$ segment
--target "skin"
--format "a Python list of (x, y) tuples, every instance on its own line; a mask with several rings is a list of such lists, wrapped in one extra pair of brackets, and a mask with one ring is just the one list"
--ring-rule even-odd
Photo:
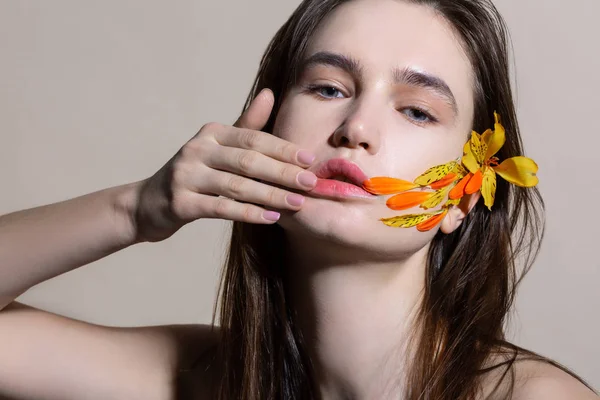
[[(436, 230), (424, 233), (411, 229), (392, 229), (376, 220), (398, 214), (386, 208), (382, 197), (375, 200), (328, 200), (311, 194), (315, 162), (340, 156), (358, 163), (368, 175), (387, 175), (411, 180), (429, 167), (458, 157), (470, 130), (473, 110), (471, 67), (447, 23), (428, 9), (390, 0), (358, 0), (341, 6), (324, 22), (310, 44), (309, 55), (324, 51), (341, 53), (356, 59), (364, 68), (360, 78), (334, 67), (321, 65), (306, 71), (299, 83), (288, 92), (276, 120), (274, 135), (260, 132), (272, 112), (273, 92), (263, 91), (233, 127), (218, 123), (207, 124), (151, 178), (55, 204), (0, 216), (0, 262), (0, 398), (21, 399), (210, 399), (211, 383), (219, 373), (218, 362), (209, 364), (217, 334), (201, 324), (130, 328), (105, 327), (71, 319), (18, 304), (13, 300), (32, 286), (137, 243), (165, 240), (187, 223), (207, 217), (266, 224), (279, 222), (288, 235), (288, 289), (319, 373), (318, 383), (324, 400), (398, 397), (406, 354), (404, 344), (411, 315), (423, 287), (425, 254)], [(517, 365), (518, 387), (514, 399), (597, 399), (572, 377), (550, 366), (524, 362)], [(424, 88), (392, 84), (390, 68), (414, 68), (442, 79), (454, 94), (458, 115), (444, 100)], [(451, 211), (438, 228), (447, 233), (457, 228), (478, 197), (470, 196)], [(306, 92), (306, 85), (319, 83), (338, 89), (331, 98)], [(411, 108), (426, 107), (439, 122), (423, 124), (422, 117)]]
[[(331, 14), (312, 38), (307, 56), (322, 52), (341, 54), (353, 59), (363, 67), (360, 76), (331, 65), (315, 65), (304, 71), (300, 80), (285, 97), (274, 128), (274, 134), (313, 151), (319, 160), (340, 157), (356, 162), (368, 176), (389, 176), (412, 180), (430, 167), (459, 157), (472, 125), (473, 113), (473, 84), (471, 67), (465, 54), (448, 24), (430, 9), (394, 1), (356, 1), (342, 5)], [(425, 260), (431, 240), (437, 229), (424, 233), (411, 229), (389, 228), (377, 219), (402, 214), (386, 208), (383, 195), (376, 200), (332, 200), (309, 196), (300, 212), (285, 214), (280, 222), (289, 236), (289, 286), (295, 308), (300, 309), (301, 329), (308, 338), (324, 397), (361, 399), (399, 397), (403, 389), (396, 380), (405, 362), (404, 343), (412, 314), (423, 288)], [(434, 76), (446, 82), (455, 99), (457, 112), (434, 90), (393, 80), (393, 68), (414, 70)], [(450, 232), (459, 226), (464, 213), (460, 208), (454, 208), (444, 224), (444, 231)], [(319, 90), (309, 90), (313, 85), (324, 85)], [(377, 336), (377, 341), (365, 340)]]

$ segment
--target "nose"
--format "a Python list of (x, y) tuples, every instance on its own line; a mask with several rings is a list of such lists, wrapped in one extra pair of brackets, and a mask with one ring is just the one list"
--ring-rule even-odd
[(365, 101), (362, 101), (357, 104), (333, 135), (332, 142), (335, 147), (345, 147), (355, 149), (362, 148), (371, 154), (375, 154), (379, 151), (381, 139), (380, 134), (380, 126), (377, 121), (382, 121), (383, 115), (377, 115), (377, 106), (373, 104), (369, 104)]

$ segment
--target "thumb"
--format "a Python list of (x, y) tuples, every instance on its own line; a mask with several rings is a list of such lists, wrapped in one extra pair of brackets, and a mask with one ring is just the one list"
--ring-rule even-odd
[(252, 101), (248, 108), (239, 118), (234, 125), (235, 127), (256, 130), (261, 130), (267, 123), (271, 114), (274, 104), (274, 93), (269, 89), (263, 89)]

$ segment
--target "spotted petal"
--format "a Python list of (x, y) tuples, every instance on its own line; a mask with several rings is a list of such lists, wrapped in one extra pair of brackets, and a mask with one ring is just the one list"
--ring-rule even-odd
[(469, 172), (461, 163), (457, 163), (455, 167), (452, 172), (456, 174), (458, 177), (458, 179), (461, 179), (469, 173)]
[(456, 166), (458, 164), (456, 160), (450, 162), (445, 164), (435, 166), (430, 168), (421, 175), (415, 179), (414, 183), (422, 186), (426, 186), (443, 178), (451, 172)]
[(449, 199), (445, 202), (444, 207), (449, 207), (455, 205), (459, 205), (461, 200), (461, 198), (456, 198), (458, 199)]
[(437, 207), (444, 200), (448, 194), (450, 190), (450, 186), (446, 186), (435, 192), (429, 199), (424, 202), (422, 202), (421, 207), (424, 209), (429, 209)]
[(538, 184), (539, 180), (537, 176), (538, 166), (532, 159), (521, 156), (517, 156), (505, 160), (499, 165), (493, 168), (497, 174), (509, 182), (522, 187), (532, 187)]
[(470, 145), (471, 151), (477, 162), (480, 166), (484, 163), (487, 147), (486, 143), (482, 139), (482, 138), (477, 132), (473, 131), (471, 136)]
[(489, 167), (485, 167), (483, 175), (483, 179), (481, 188), (481, 192), (484, 199), (485, 204), (490, 211), (495, 199), (496, 185), (496, 174), (494, 170)]
[(391, 227), (395, 227), (408, 228), (413, 227), (431, 218), (438, 214), (425, 213), (420, 214), (411, 214), (381, 219), (384, 224)]
[[(462, 158), (462, 164), (467, 167), (470, 172), (474, 174), (480, 169), (481, 163), (477, 159), (473, 152), (471, 145), (470, 146), (471, 140), (464, 146), (464, 155)], [(473, 137), (477, 137), (478, 134), (476, 132), (472, 132)]]
[(494, 132), (490, 129), (488, 129), (481, 135), (481, 139), (483, 143), (487, 146), (487, 145), (489, 142), (490, 138), (493, 133)]

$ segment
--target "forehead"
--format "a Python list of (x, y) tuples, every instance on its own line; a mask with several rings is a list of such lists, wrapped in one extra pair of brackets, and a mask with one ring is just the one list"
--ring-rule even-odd
[(355, 0), (343, 4), (335, 9), (321, 24), (311, 39), (307, 51), (307, 57), (321, 51), (335, 52), (350, 56), (360, 62), (366, 77), (374, 79), (391, 79), (392, 68), (413, 68), (441, 78), (449, 86), (457, 100), (461, 114), (471, 116), (473, 107), (473, 74), (470, 62), (450, 24), (430, 7), (411, 3), (400, 0)]

